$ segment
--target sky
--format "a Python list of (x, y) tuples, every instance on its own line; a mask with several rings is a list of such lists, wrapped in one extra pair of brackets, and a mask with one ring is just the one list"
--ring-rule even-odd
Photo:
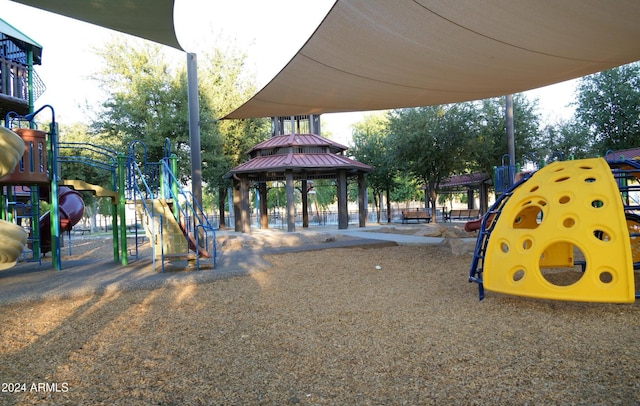
[[(286, 64), (304, 44), (318, 26), (333, 4), (335, 0), (176, 0), (175, 7), (176, 33), (181, 44), (186, 51), (200, 53), (212, 46), (212, 37), (217, 33), (234, 40), (237, 46), (247, 51), (249, 67), (255, 71), (258, 90), (267, 84)], [(81, 105), (100, 103), (100, 93), (90, 77), (100, 69), (100, 60), (93, 50), (116, 36), (123, 35), (110, 30), (22, 5), (6, 0), (0, 0), (0, 17), (31, 38), (43, 47), (42, 66), (36, 66), (36, 71), (48, 89), (36, 102), (36, 107), (47, 104), (52, 105), (56, 112), (56, 120), (63, 123), (86, 122)], [(550, 124), (571, 117), (573, 109), (567, 107), (573, 99), (576, 81), (574, 80), (524, 93), (531, 99), (537, 98), (543, 120)], [(352, 125), (371, 112), (325, 113), (321, 118), (322, 131), (331, 133), (334, 141), (349, 145)], [(186, 61), (185, 53), (166, 47), (168, 56)]]

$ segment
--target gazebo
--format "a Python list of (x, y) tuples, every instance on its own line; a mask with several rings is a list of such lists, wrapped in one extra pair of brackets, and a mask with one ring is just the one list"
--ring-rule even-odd
[(472, 173), (452, 176), (443, 180), (440, 185), (440, 190), (446, 193), (463, 192), (467, 193), (468, 209), (476, 209), (475, 204), (475, 191), (477, 190), (479, 194), (479, 208), (482, 213), (486, 213), (489, 206), (489, 187), (492, 182), (491, 176), (483, 173)]
[(286, 210), (287, 232), (295, 232), (295, 215), (294, 182), (301, 182), (303, 227), (308, 227), (308, 197), (309, 181), (319, 179), (335, 179), (337, 188), (338, 226), (341, 230), (348, 228), (347, 186), (348, 179), (355, 179), (358, 185), (359, 227), (366, 227), (366, 191), (365, 174), (371, 171), (371, 167), (343, 155), (348, 147), (314, 134), (295, 134), (276, 135), (263, 142), (258, 144), (248, 151), (250, 160), (232, 169), (224, 177), (233, 178), (233, 196), (235, 219), (235, 231), (250, 232), (250, 203), (249, 189), (254, 184), (257, 188), (259, 199), (260, 228), (268, 228), (267, 193), (267, 182), (284, 181), (286, 192)]

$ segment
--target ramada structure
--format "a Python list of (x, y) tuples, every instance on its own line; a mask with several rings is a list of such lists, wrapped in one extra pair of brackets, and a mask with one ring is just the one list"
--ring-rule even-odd
[[(302, 198), (302, 227), (308, 227), (308, 201), (309, 181), (320, 179), (335, 179), (337, 188), (338, 226), (341, 230), (348, 228), (347, 185), (349, 180), (357, 181), (358, 189), (359, 226), (364, 228), (366, 221), (366, 191), (365, 174), (373, 169), (369, 166), (344, 156), (348, 147), (314, 134), (304, 134), (293, 133), (275, 135), (263, 142), (256, 145), (248, 151), (250, 160), (232, 169), (225, 176), (234, 180), (234, 194), (235, 230), (246, 233), (250, 232), (250, 217), (251, 213), (249, 191), (251, 187), (256, 187), (259, 197), (260, 228), (268, 228), (267, 193), (267, 182), (284, 181), (286, 190), (286, 209), (287, 231), (291, 232), (295, 231), (295, 200), (294, 195), (295, 183), (299, 181)], [(301, 117), (305, 120), (310, 119), (310, 130), (319, 132), (319, 126), (313, 126), (314, 115)], [(278, 118), (273, 120), (274, 128), (282, 128), (281, 124), (288, 119)], [(299, 121), (300, 117), (290, 117), (291, 123)]]

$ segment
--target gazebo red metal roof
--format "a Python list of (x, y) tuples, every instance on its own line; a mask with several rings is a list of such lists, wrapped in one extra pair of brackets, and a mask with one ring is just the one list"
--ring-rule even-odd
[(266, 150), (289, 147), (328, 147), (332, 153), (346, 151), (348, 147), (323, 137), (312, 134), (289, 134), (274, 136), (252, 147), (248, 152), (251, 156), (253, 152), (261, 150)]
[(452, 176), (444, 179), (442, 181), (440, 184), (440, 189), (452, 189), (466, 187), (476, 187), (482, 183), (486, 182), (492, 178), (488, 175), (483, 173), (474, 173), (472, 174), (465, 174)]
[(364, 173), (373, 171), (370, 166), (349, 158), (343, 155), (347, 147), (343, 145), (314, 134), (290, 134), (274, 136), (256, 145), (248, 151), (251, 159), (231, 169), (224, 177), (230, 177), (240, 174), (248, 176), (251, 180), (258, 181), (284, 180), (284, 171), (292, 170), (296, 179), (308, 179), (331, 178), (336, 176), (337, 171), (343, 170), (350, 174)]
[(358, 170), (365, 172), (369, 172), (373, 169), (367, 165), (341, 155), (326, 153), (314, 154), (292, 153), (277, 155), (259, 156), (248, 161), (232, 169), (229, 173), (241, 173), (271, 171), (275, 171), (289, 169), (296, 171), (303, 170), (320, 170), (324, 169), (333, 171), (337, 169)]
[(606, 154), (604, 158), (608, 160), (616, 160), (621, 158), (628, 159), (638, 159), (640, 156), (640, 146), (635, 148), (626, 149), (622, 150), (612, 151)]

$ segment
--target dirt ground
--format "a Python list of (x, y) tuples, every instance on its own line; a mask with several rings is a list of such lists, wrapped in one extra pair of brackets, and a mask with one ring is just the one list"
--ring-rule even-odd
[[(0, 313), (0, 404), (76, 404), (163, 405), (327, 404), (331, 405), (528, 404), (640, 405), (640, 309), (637, 304), (621, 305), (543, 301), (488, 293), (486, 299), (478, 302), (477, 285), (467, 282), (471, 255), (454, 255), (437, 245), (337, 248), (266, 256), (269, 266), (244, 275), (203, 283), (188, 283), (152, 289), (123, 291), (5, 305)], [(105, 249), (87, 245), (83, 249), (93, 253)]]

